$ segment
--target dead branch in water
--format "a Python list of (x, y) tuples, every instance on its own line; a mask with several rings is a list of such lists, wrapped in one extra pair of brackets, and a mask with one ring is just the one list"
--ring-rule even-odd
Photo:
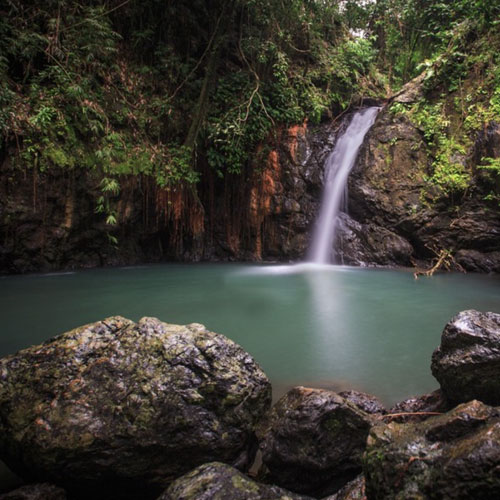
[(435, 247), (433, 247), (426, 245), (427, 248), (432, 251), (435, 255), (432, 262), (432, 266), (426, 270), (417, 268), (414, 273), (414, 278), (417, 279), (421, 275), (427, 276), (431, 276), (438, 270), (444, 267), (448, 271), (455, 269), (461, 272), (466, 273), (465, 269), (458, 263), (457, 263), (452, 254), (452, 250), (447, 249), (443, 249), (439, 250)]

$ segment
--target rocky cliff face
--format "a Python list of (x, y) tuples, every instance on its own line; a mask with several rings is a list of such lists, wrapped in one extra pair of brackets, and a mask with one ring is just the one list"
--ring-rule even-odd
[(259, 152), (256, 166), (241, 175), (219, 179), (210, 169), (202, 172), (202, 181), (195, 186), (161, 189), (145, 176), (120, 178), (121, 191), (115, 195), (107, 193), (105, 201), (115, 214), (117, 225), (106, 224), (106, 214), (96, 212), (97, 201), (103, 194), (99, 182), (90, 170), (80, 169), (40, 172), (36, 170), (20, 171), (5, 158), (0, 176), (0, 271), (6, 273), (44, 271), (69, 268), (132, 264), (141, 261), (178, 260), (190, 261), (209, 260), (282, 260), (301, 259), (307, 247), (308, 232), (315, 215), (321, 192), (323, 162), (334, 143), (333, 125), (329, 124), (311, 129), (305, 124), (282, 131), (275, 144)]
[[(487, 129), (477, 134), (471, 146), (459, 160), (473, 170), (472, 186), (456, 200), (429, 199), (428, 194), (432, 187), (426, 184), (433, 159), (425, 148), (423, 131), (413, 124), (409, 117), (385, 107), (379, 114), (377, 121), (369, 133), (358, 158), (358, 162), (349, 179), (349, 210), (352, 217), (362, 224), (375, 225), (402, 238), (411, 245), (414, 259), (427, 260), (435, 256), (434, 250), (450, 250), (455, 256), (457, 263), (467, 270), (485, 272), (500, 272), (500, 211), (498, 206), (484, 201), (487, 193), (482, 184), (482, 172), (476, 168), (482, 157), (489, 156), (497, 159), (500, 155), (500, 125), (491, 123)], [(418, 78), (395, 98), (395, 102), (410, 103), (419, 98), (421, 82)], [(408, 256), (406, 251), (402, 258), (394, 258), (395, 263), (404, 264)]]
[[(117, 195), (106, 194), (106, 202), (116, 215), (117, 225), (109, 226), (103, 213), (96, 213), (97, 200), (103, 195), (101, 187), (91, 171), (77, 168), (58, 172), (19, 171), (5, 158), (0, 176), (0, 272), (44, 271), (68, 268), (131, 264), (142, 261), (177, 260), (300, 260), (305, 256), (311, 229), (320, 203), (324, 162), (342, 125), (342, 120), (318, 126), (298, 125), (281, 131), (278, 138), (257, 153), (254, 165), (240, 175), (221, 179), (207, 167), (201, 166), (201, 181), (196, 185), (161, 190), (146, 176), (120, 178), (121, 190)], [(497, 205), (484, 201), (483, 173), (475, 167), (484, 156), (500, 158), (500, 125), (492, 123), (478, 134), (471, 147), (461, 159), (474, 171), (473, 186), (453, 202), (429, 201), (426, 181), (433, 158), (424, 146), (423, 133), (406, 115), (393, 112), (387, 104), (381, 110), (361, 149), (358, 161), (349, 178), (349, 216), (341, 214), (336, 256), (342, 263), (357, 265), (411, 265), (416, 261), (425, 265), (442, 249), (449, 250), (465, 270), (500, 273), (500, 212)], [(420, 98), (422, 82), (418, 79), (405, 87), (393, 101), (408, 104)]]

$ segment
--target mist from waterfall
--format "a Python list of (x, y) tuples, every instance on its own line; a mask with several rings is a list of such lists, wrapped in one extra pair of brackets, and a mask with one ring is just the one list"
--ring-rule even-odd
[(319, 214), (314, 228), (311, 242), (306, 261), (319, 264), (329, 264), (332, 260), (333, 246), (339, 210), (345, 211), (347, 204), (347, 181), (349, 173), (354, 165), (365, 136), (373, 124), (380, 107), (368, 107), (354, 113), (348, 126), (337, 140), (333, 150), (326, 160), (325, 169), (325, 184)]

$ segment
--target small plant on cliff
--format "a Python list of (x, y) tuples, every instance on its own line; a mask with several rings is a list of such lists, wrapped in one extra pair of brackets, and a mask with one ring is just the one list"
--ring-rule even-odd
[(439, 101), (435, 104), (430, 104), (425, 101), (419, 101), (409, 112), (410, 117), (422, 132), (430, 156), (434, 158), (431, 167), (431, 171), (425, 178), (429, 186), (426, 195), (432, 198), (436, 197), (432, 192), (437, 193), (438, 198), (448, 198), (455, 202), (455, 196), (461, 194), (469, 187), (471, 180), (471, 174), (465, 165), (466, 147), (462, 141), (466, 141), (466, 137), (454, 135), (451, 131), (450, 120), (445, 111), (443, 102)]
[(486, 157), (481, 160), (482, 164), (477, 167), (486, 174), (482, 177), (486, 180), (486, 182), (490, 187), (490, 191), (485, 198), (486, 200), (495, 202), (500, 208), (500, 158), (494, 158)]

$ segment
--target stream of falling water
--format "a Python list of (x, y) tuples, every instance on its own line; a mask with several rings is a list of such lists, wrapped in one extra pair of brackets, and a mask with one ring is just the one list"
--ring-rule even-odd
[(325, 171), (325, 185), (318, 218), (313, 233), (307, 261), (319, 264), (326, 264), (332, 262), (333, 245), (335, 240), (335, 232), (337, 224), (337, 219), (342, 203), (347, 204), (347, 180), (350, 171), (353, 167), (365, 136), (373, 124), (380, 107), (369, 107), (355, 112), (348, 126), (338, 139), (333, 150), (326, 160)]

